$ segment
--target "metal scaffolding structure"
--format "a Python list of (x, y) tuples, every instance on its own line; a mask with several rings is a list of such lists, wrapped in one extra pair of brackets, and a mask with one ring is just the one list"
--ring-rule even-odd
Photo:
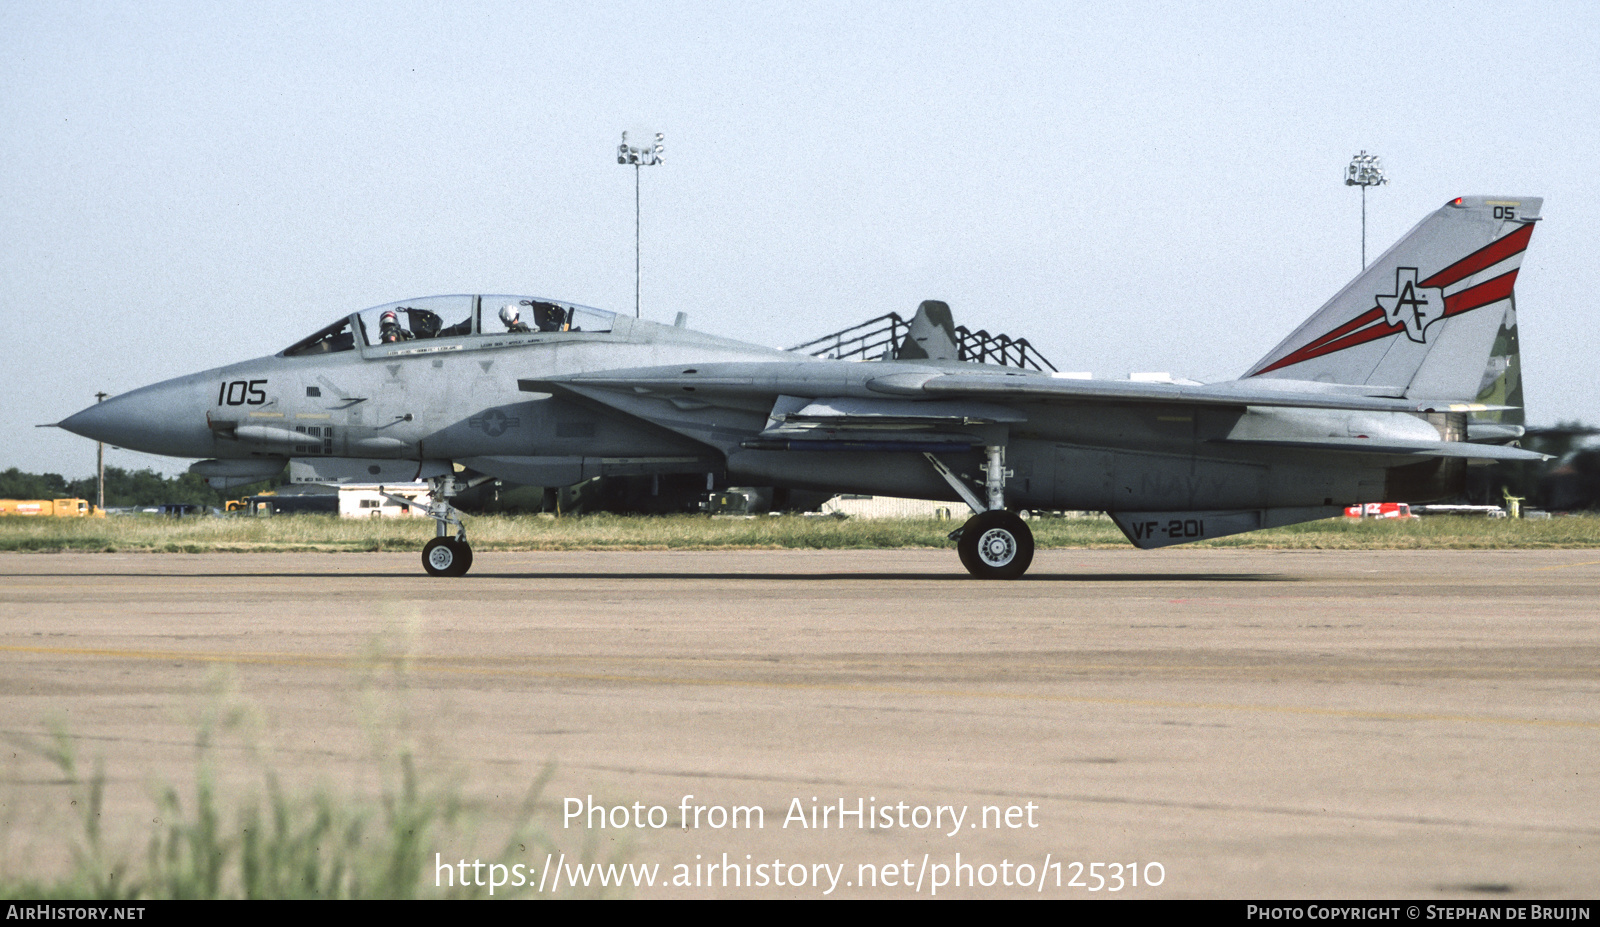
[[(880, 360), (895, 358), (910, 326), (898, 313), (891, 312), (788, 349), (830, 359)], [(956, 326), (955, 331), (959, 360), (1054, 372), (1058, 369), (1025, 339), (1015, 339), (1003, 334), (991, 334), (984, 330), (974, 332), (963, 326)]]

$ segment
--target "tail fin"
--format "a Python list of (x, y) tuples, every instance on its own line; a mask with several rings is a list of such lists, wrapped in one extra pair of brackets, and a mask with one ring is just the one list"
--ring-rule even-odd
[(1476, 398), (1478, 403), (1509, 408), (1473, 413), (1470, 421), (1519, 426), (1525, 425), (1515, 305), (1514, 298), (1507, 303)]
[(942, 301), (928, 300), (921, 303), (896, 354), (896, 359), (959, 360), (959, 352), (953, 316), (949, 306)]
[(1543, 200), (1539, 197), (1458, 197), (1428, 217), (1370, 265), (1298, 329), (1252, 367), (1246, 377), (1282, 378), (1372, 387), (1409, 398), (1467, 400), (1478, 396), (1485, 386), (1486, 370), (1499, 343), (1503, 320), (1510, 323), (1510, 371), (1515, 372), (1515, 316), (1511, 312), (1514, 281)]

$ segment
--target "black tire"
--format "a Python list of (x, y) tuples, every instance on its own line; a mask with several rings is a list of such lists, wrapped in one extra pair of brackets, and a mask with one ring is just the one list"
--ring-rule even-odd
[(466, 542), (451, 538), (434, 538), (425, 545), (422, 552), (422, 559), (425, 571), (432, 576), (443, 576), (458, 577), (466, 574), (472, 565), (472, 554), (470, 546)]
[(974, 565), (974, 549), (969, 549), (969, 545), (964, 542), (967, 535), (965, 526), (961, 535), (957, 540), (957, 552), (961, 563), (968, 572), (976, 575), (979, 568)]
[(976, 515), (967, 522), (958, 543), (958, 551), (962, 564), (973, 576), (983, 579), (1014, 579), (1023, 575), (1031, 564), (1035, 548), (1031, 531), (1023, 520), (1013, 513), (1002, 511), (990, 511)]

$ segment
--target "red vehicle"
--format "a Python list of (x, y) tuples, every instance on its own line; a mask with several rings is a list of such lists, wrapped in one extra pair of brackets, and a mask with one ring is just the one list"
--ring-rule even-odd
[(1346, 517), (1355, 518), (1416, 519), (1420, 517), (1411, 512), (1410, 505), (1406, 503), (1387, 502), (1361, 504), (1348, 506), (1345, 511)]

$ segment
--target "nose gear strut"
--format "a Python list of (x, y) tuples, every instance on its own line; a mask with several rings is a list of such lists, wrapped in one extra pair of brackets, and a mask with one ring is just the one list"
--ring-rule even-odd
[[(473, 556), (459, 512), (449, 501), (459, 492), (454, 473), (429, 479), (431, 501), (427, 513), (436, 523), (436, 537), (426, 543), (422, 550), (423, 567), (429, 576), (464, 576), (472, 566)], [(380, 495), (402, 504), (415, 504), (412, 500), (389, 494), (380, 486)], [(491, 478), (484, 476), (470, 481), (464, 488), (469, 488)]]

